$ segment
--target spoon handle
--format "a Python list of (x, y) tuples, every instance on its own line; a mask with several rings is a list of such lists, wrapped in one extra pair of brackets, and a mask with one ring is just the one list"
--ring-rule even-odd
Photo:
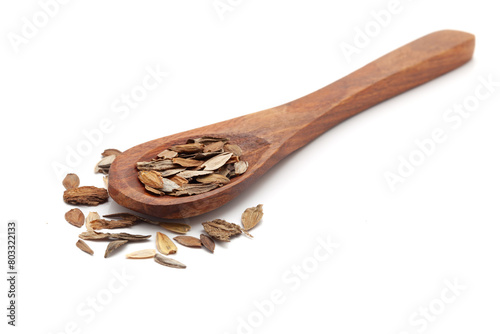
[(433, 79), (462, 65), (471, 59), (474, 50), (475, 40), (474, 35), (464, 32), (449, 30), (444, 30), (432, 33), (403, 46), (387, 54), (333, 83), (319, 90), (285, 105), (242, 117), (248, 130), (280, 148), (277, 159), (285, 156), (306, 144), (330, 128), (368, 108), (399, 94)]

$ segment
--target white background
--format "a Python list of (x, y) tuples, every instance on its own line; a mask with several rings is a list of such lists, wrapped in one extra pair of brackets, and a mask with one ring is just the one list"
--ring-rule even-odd
[[(2, 181), (0, 220), (2, 224), (2, 263), (6, 263), (5, 236), (7, 219), (17, 219), (19, 226), (18, 328), (6, 326), (7, 280), (1, 279), (2, 326), (10, 333), (139, 333), (156, 331), (178, 333), (438, 333), (498, 333), (500, 304), (499, 238), (500, 160), (498, 155), (500, 86), (455, 129), (443, 119), (447, 109), (473, 96), (482, 76), (500, 82), (498, 34), (500, 22), (491, 1), (400, 1), (400, 11), (348, 60), (340, 49), (342, 42), (353, 44), (357, 28), (364, 29), (375, 18), (369, 13), (387, 8), (390, 1), (300, 1), (226, 0), (233, 8), (220, 17), (210, 1), (70, 1), (16, 49), (8, 39), (21, 34), (26, 17), (30, 22), (42, 9), (37, 1), (3, 1), (0, 6), (1, 37), (0, 50)], [(266, 216), (253, 232), (254, 240), (241, 236), (226, 244), (218, 244), (215, 253), (180, 246), (176, 259), (188, 265), (186, 270), (169, 269), (148, 260), (127, 261), (123, 255), (135, 249), (154, 248), (154, 240), (141, 244), (128, 244), (106, 260), (102, 257), (107, 243), (88, 242), (96, 254), (91, 257), (74, 247), (80, 230), (64, 221), (64, 213), (71, 208), (62, 201), (62, 178), (54, 172), (53, 164), (66, 164), (68, 152), (87, 140), (83, 132), (97, 130), (102, 119), (111, 119), (112, 127), (80, 162), (67, 169), (80, 175), (82, 185), (102, 186), (102, 175), (92, 172), (104, 148), (125, 149), (146, 141), (285, 103), (325, 86), (382, 55), (425, 34), (442, 29), (466, 30), (477, 36), (474, 60), (453, 72), (377, 106), (341, 124), (280, 163), (236, 200), (213, 212), (187, 220), (193, 226), (191, 235), (199, 235), (203, 221), (219, 217), (238, 224), (242, 210), (262, 202)], [(400, 156), (407, 159), (417, 148), (415, 141), (429, 138), (434, 128), (444, 129), (447, 139), (392, 192), (383, 174), (397, 171)], [(126, 115), (113, 110), (113, 103), (142, 83), (149, 66), (168, 73), (161, 84)], [(318, 263), (313, 256), (317, 246), (330, 239), (340, 246)], [(94, 209), (102, 214), (125, 211), (112, 201)], [(156, 233), (156, 227), (134, 226), (131, 233)], [(266, 302), (276, 290), (284, 294), (279, 305)], [(289, 270), (305, 266), (311, 272), (301, 278)], [(445, 282), (457, 283), (461, 289), (455, 297)], [(125, 272), (126, 283), (115, 282), (115, 274)], [(96, 299), (99, 311), (91, 311), (90, 300)], [(267, 312), (260, 311), (256, 304), (267, 304)], [(86, 214), (94, 208), (81, 208)]]

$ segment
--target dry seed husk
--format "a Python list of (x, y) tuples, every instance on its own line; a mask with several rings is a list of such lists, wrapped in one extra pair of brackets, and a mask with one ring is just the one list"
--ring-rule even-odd
[(76, 246), (83, 251), (91, 255), (95, 254), (94, 253), (94, 252), (84, 241), (79, 239), (76, 243)]
[(224, 142), (220, 141), (218, 141), (206, 145), (205, 147), (204, 145), (203, 151), (204, 153), (213, 152), (221, 152), (224, 146)]
[(65, 217), (66, 221), (74, 226), (79, 227), (79, 228), (83, 226), (85, 221), (85, 217), (83, 213), (80, 209), (76, 208), (75, 208), (66, 212)]
[(169, 178), (169, 180), (175, 182), (177, 185), (182, 186), (184, 184), (188, 183), (190, 182), (186, 179), (177, 175), (174, 176)]
[(158, 226), (159, 222), (152, 221), (146, 218), (141, 217), (130, 213), (116, 213), (114, 214), (108, 214), (103, 216), (103, 217), (108, 218), (118, 218), (123, 220), (127, 220), (137, 222), (143, 222), (153, 224)]
[(106, 258), (113, 252), (118, 248), (127, 243), (129, 241), (127, 240), (117, 240), (109, 243), (106, 249), (104, 257)]
[(169, 237), (164, 234), (160, 232), (157, 232), (156, 237), (156, 246), (159, 252), (166, 255), (173, 254), (177, 252), (177, 248), (173, 242), (171, 241)]
[(85, 219), (85, 225), (87, 230), (89, 231), (93, 231), (93, 229), (90, 223), (95, 220), (101, 219), (98, 213), (96, 212), (89, 212), (89, 213)]
[(170, 146), (170, 150), (175, 152), (182, 153), (195, 153), (202, 152), (204, 147), (205, 146), (200, 143), (187, 143), (189, 144), (175, 145), (171, 147)]
[(107, 175), (105, 176), (103, 176), (103, 181), (105, 189), (108, 189), (109, 184), (108, 180), (109, 182), (109, 179)]
[(163, 184), (161, 189), (163, 192), (167, 192), (169, 193), (176, 189), (179, 189), (180, 187), (177, 183), (167, 178), (163, 178)]
[(219, 168), (225, 164), (232, 156), (232, 153), (228, 152), (225, 152), (213, 157), (206, 161), (201, 165), (200, 164), (200, 169), (209, 170), (213, 171)]
[(119, 150), (115, 149), (105, 149), (102, 153), (101, 155), (104, 157), (110, 156), (113, 155), (117, 156), (123, 153)]
[(220, 185), (216, 184), (184, 184), (183, 186), (171, 193), (169, 194), (173, 196), (194, 195), (204, 193), (214, 189), (218, 187)]
[(180, 244), (187, 247), (193, 247), (200, 248), (201, 246), (201, 242), (198, 238), (190, 236), (179, 236), (172, 238)]
[(255, 207), (248, 208), (243, 212), (241, 220), (242, 220), (242, 224), (244, 229), (248, 231), (254, 227), (259, 223), (263, 216), (263, 213), (262, 204), (260, 204)]
[(233, 153), (233, 155), (237, 156), (241, 156), (243, 153), (242, 149), (237, 145), (235, 144), (230, 144), (228, 143), (223, 146), (225, 152), (229, 152)]
[(186, 224), (180, 223), (159, 223), (160, 226), (172, 232), (184, 234), (188, 232), (191, 228), (191, 226)]
[(229, 242), (231, 236), (237, 235), (243, 232), (251, 237), (251, 235), (242, 230), (240, 226), (226, 221), (221, 219), (216, 219), (211, 221), (202, 223), (203, 226), (208, 235), (218, 240), (223, 241)]
[(181, 269), (185, 269), (186, 267), (187, 266), (178, 261), (161, 255), (160, 254), (156, 254), (154, 257), (155, 262), (156, 262), (162, 265), (174, 268)]
[(221, 141), (225, 142), (229, 141), (229, 138), (217, 137), (208, 136), (204, 136), (200, 138), (190, 139), (187, 140), (187, 143), (197, 143), (208, 144), (214, 142)]
[(173, 160), (153, 160), (155, 161), (137, 162), (135, 167), (139, 170), (150, 170), (163, 171), (174, 168), (179, 168), (171, 161)]
[(111, 166), (116, 157), (116, 155), (109, 155), (107, 156), (106, 156), (97, 163), (94, 169), (94, 172), (97, 173), (102, 173), (107, 174), (109, 171), (109, 169)]
[(171, 159), (178, 156), (178, 153), (174, 151), (168, 149), (161, 152), (157, 155), (159, 158), (166, 159)]
[(145, 240), (151, 237), (151, 235), (134, 235), (126, 233), (106, 233), (91, 231), (86, 231), (88, 232), (84, 232), (79, 235), (80, 238), (86, 240), (97, 240), (116, 239), (120, 239), (132, 241), (140, 241)]
[(186, 168), (173, 168), (175, 169), (170, 169), (162, 172), (161, 174), (164, 178), (175, 175), (186, 170)]
[(164, 192), (154, 188), (150, 187), (146, 185), (145, 184), (145, 189), (150, 192), (155, 194), (158, 195), (162, 196), (166, 194)]
[(109, 229), (121, 228), (125, 227), (129, 227), (135, 224), (135, 222), (134, 221), (122, 220), (111, 220), (101, 219), (97, 219), (95, 220), (94, 220), (89, 223), (90, 227), (94, 230)]
[(181, 165), (179, 166), (186, 167), (197, 167), (203, 164), (203, 161), (196, 160), (196, 159), (177, 158), (173, 158), (172, 160), (174, 164)]
[(242, 174), (246, 172), (248, 168), (248, 162), (244, 161), (239, 161), (235, 163), (234, 162), (234, 166), (235, 170), (234, 171), (236, 175), (238, 175)]
[(78, 187), (80, 183), (79, 177), (75, 174), (74, 173), (70, 173), (66, 175), (62, 182), (62, 183), (66, 190), (67, 189), (73, 189)]
[(146, 250), (142, 250), (131, 252), (133, 253), (126, 254), (126, 258), (131, 259), (143, 259), (155, 257), (156, 251), (155, 249), (144, 249)]
[(187, 179), (203, 175), (208, 175), (213, 173), (213, 171), (199, 171), (185, 170), (187, 171), (183, 171), (177, 174), (179, 176)]
[(215, 183), (216, 184), (226, 184), (230, 182), (230, 180), (226, 177), (222, 175), (218, 174), (209, 174), (211, 175), (201, 176), (197, 178), (196, 177), (196, 181), (204, 184), (211, 184)]
[(108, 194), (107, 190), (103, 188), (99, 188), (92, 186), (84, 186), (76, 188), (69, 189), (64, 192), (63, 199), (66, 203), (76, 205), (82, 205), (95, 206), (104, 203), (108, 200)]
[(214, 253), (215, 245), (215, 243), (212, 238), (204, 234), (201, 234), (200, 237), (201, 244), (211, 252)]
[(157, 189), (161, 189), (163, 186), (163, 179), (161, 173), (160, 173), (156, 171), (139, 171), (138, 176), (139, 180), (146, 186)]

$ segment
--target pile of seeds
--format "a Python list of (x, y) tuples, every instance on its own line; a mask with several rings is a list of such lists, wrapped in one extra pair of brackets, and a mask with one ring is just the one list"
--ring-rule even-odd
[(202, 137), (187, 140), (186, 144), (175, 145), (159, 153), (156, 158), (149, 161), (137, 162), (138, 178), (144, 185), (147, 191), (160, 196), (165, 195), (177, 196), (194, 195), (204, 193), (229, 183), (231, 178), (242, 174), (248, 169), (248, 162), (241, 160), (242, 150), (238, 145), (230, 143), (228, 138)]
[[(79, 234), (79, 239), (76, 244), (78, 248), (91, 255), (95, 253), (85, 241), (109, 240), (104, 256), (106, 258), (123, 245), (135, 242), (148, 241), (151, 235), (138, 235), (122, 232), (114, 233), (97, 231), (105, 229), (127, 228), (140, 223), (144, 223), (156, 225), (169, 232), (180, 234), (186, 234), (192, 228), (187, 224), (171, 222), (163, 222), (155, 221), (129, 213), (119, 213), (104, 215), (102, 219), (97, 212), (89, 212), (87, 216), (77, 207), (66, 212), (65, 217), (66, 221), (77, 228), (81, 228), (85, 225), (86, 231)], [(205, 248), (214, 254), (216, 244), (214, 240), (229, 242), (232, 236), (238, 235), (243, 233), (250, 237), (248, 231), (257, 225), (263, 217), (262, 204), (246, 209), (243, 213), (241, 218), (242, 226), (218, 219), (202, 223), (206, 234), (201, 234), (199, 238), (186, 235), (180, 235), (173, 238), (180, 245), (192, 248)], [(93, 187), (79, 187), (80, 182), (77, 174), (68, 174), (62, 182), (66, 190), (63, 198), (68, 204), (77, 205), (97, 205), (104, 202), (103, 199), (107, 200), (108, 196), (106, 189)], [(176, 254), (178, 249), (175, 243), (165, 234), (157, 231), (156, 238), (156, 248), (159, 253), (154, 249), (142, 249), (126, 254), (127, 259), (140, 259), (153, 258), (159, 264), (174, 268), (187, 268), (184, 264), (169, 257), (169, 255)], [(96, 171), (107, 173), (112, 163), (106, 164), (98, 163)], [(103, 154), (104, 159), (109, 155), (105, 156), (106, 151), (120, 152), (116, 150), (106, 150)], [(224, 142), (224, 147), (229, 144)]]

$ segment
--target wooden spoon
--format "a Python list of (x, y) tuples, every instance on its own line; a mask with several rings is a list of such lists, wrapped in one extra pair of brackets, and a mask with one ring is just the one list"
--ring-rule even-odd
[[(153, 216), (165, 218), (185, 218), (202, 214), (222, 206), (241, 193), (274, 165), (289, 154), (308, 143), (327, 130), (354, 115), (370, 107), (457, 68), (471, 59), (474, 50), (475, 40), (474, 35), (459, 31), (445, 30), (432, 33), (401, 47), (337, 81), (315, 92), (284, 105), (150, 141), (132, 148), (117, 157), (113, 163), (109, 175), (109, 194), (118, 204), (135, 211)], [(149, 160), (172, 145), (185, 143), (187, 139), (202, 136), (230, 137), (231, 142), (238, 144), (243, 150), (243, 157), (249, 164), (248, 170), (243, 175), (233, 178), (229, 184), (203, 194), (184, 197), (163, 196), (159, 197), (148, 193), (137, 177), (136, 162)]]

